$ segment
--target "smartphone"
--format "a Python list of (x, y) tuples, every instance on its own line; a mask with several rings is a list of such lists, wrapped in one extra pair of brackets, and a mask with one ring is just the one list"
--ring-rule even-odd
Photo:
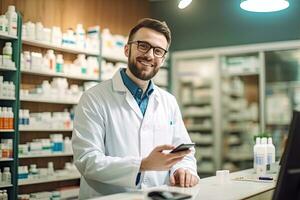
[(193, 196), (190, 195), (176, 192), (164, 191), (153, 191), (148, 193), (148, 197), (149, 197), (153, 200), (182, 200), (189, 199)]
[(181, 144), (171, 151), (170, 153), (174, 153), (187, 150), (190, 148), (195, 146), (195, 144), (193, 143), (189, 143), (191, 144)]

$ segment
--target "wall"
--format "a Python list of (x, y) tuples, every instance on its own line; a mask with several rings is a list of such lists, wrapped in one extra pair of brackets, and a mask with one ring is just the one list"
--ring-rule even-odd
[(2, 13), (6, 11), (8, 5), (16, 5), (18, 11), (20, 11), (23, 16), (23, 22), (27, 22), (29, 20), (36, 22), (40, 21), (47, 27), (56, 25), (62, 27), (64, 31), (68, 28), (74, 28), (77, 23), (82, 23), (86, 28), (95, 25), (100, 25), (101, 28), (110, 28), (112, 33), (127, 35), (132, 26), (141, 18), (149, 16), (149, 2), (146, 0), (93, 0), (1, 0), (0, 8), (2, 8)]
[(239, 6), (240, 0), (193, 0), (189, 7), (183, 10), (177, 9), (177, 1), (173, 0), (152, 1), (150, 7), (152, 16), (159, 19), (164, 20), (168, 23), (172, 31), (173, 40), (172, 49), (176, 50), (195, 49), (211, 47), (267, 42), (289, 40), (300, 39), (300, 0), (289, 0), (291, 6), (287, 9), (279, 12), (271, 13), (253, 13), (242, 10)]

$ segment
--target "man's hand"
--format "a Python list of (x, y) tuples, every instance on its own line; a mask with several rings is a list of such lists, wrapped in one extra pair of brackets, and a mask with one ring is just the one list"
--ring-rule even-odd
[(162, 151), (167, 150), (171, 150), (175, 148), (174, 146), (170, 145), (160, 145), (162, 146), (157, 146), (147, 157), (142, 160), (140, 168), (140, 171), (165, 171), (169, 170), (172, 166), (181, 161), (185, 156), (191, 152), (190, 150), (182, 151), (175, 153), (165, 153)]
[(199, 183), (197, 182), (199, 181), (197, 177), (191, 174), (189, 170), (181, 168), (180, 168), (173, 172), (175, 173), (170, 175), (170, 184), (173, 186), (177, 185), (181, 187), (192, 187)]

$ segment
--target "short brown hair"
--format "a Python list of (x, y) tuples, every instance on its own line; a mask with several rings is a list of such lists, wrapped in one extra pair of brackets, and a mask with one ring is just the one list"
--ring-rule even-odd
[(148, 18), (144, 18), (140, 20), (139, 20), (136, 26), (131, 29), (130, 34), (129, 32), (128, 42), (132, 41), (135, 34), (139, 29), (144, 28), (148, 28), (156, 31), (163, 34), (165, 36), (169, 46), (170, 46), (171, 40), (171, 34), (170, 30), (165, 21), (162, 21), (164, 22), (154, 19)]

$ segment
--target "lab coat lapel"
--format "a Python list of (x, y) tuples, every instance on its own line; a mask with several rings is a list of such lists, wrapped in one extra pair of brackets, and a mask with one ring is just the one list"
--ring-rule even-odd
[(130, 105), (131, 109), (133, 109), (136, 114), (142, 119), (143, 117), (143, 115), (136, 101), (132, 95), (128, 90), (126, 93), (126, 100), (129, 105)]
[(152, 95), (151, 94), (149, 100), (148, 104), (145, 115), (146, 120), (147, 119), (152, 119), (154, 113), (156, 113), (159, 103), (158, 89), (154, 87), (155, 88)]
[(144, 118), (143, 117), (143, 115), (136, 101), (130, 92), (126, 87), (123, 82), (120, 72), (123, 69), (119, 69), (115, 74), (112, 79), (113, 87), (113, 89), (117, 92), (125, 92), (126, 94), (126, 101), (129, 105), (132, 110), (137, 114), (140, 119)]

